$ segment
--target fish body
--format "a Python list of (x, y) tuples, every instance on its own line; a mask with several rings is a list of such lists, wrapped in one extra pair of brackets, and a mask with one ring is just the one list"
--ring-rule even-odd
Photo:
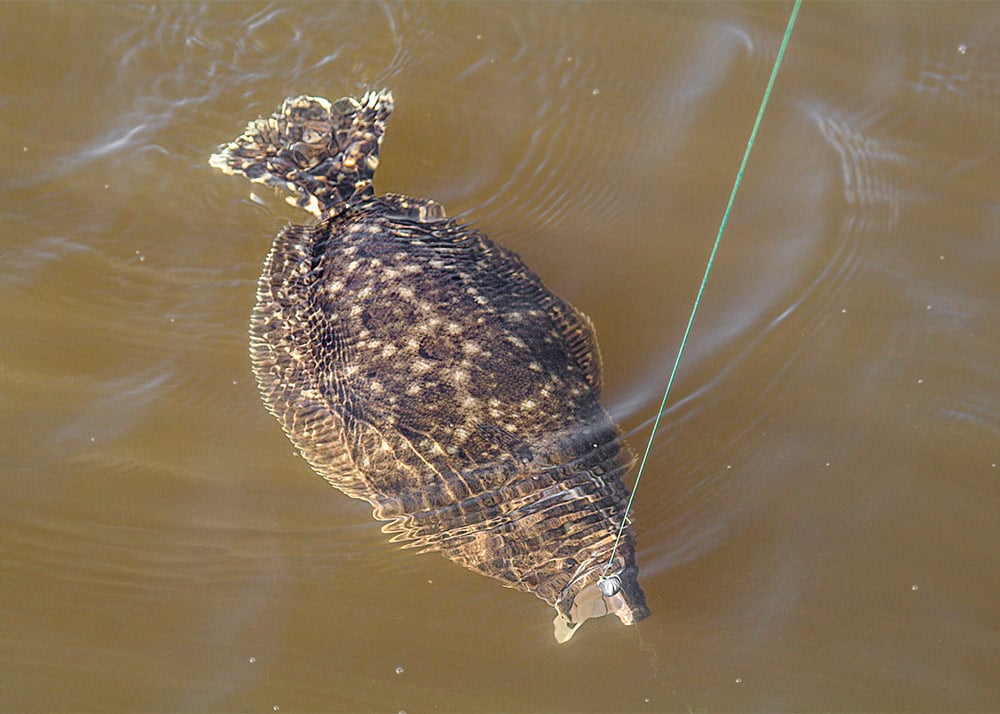
[[(584, 620), (612, 612), (628, 625), (649, 615), (636, 568), (633, 526), (626, 524), (611, 567), (607, 568), (629, 497), (622, 478), (634, 460), (600, 401), (601, 359), (591, 320), (557, 296), (515, 254), (468, 225), (446, 217), (443, 207), (432, 200), (374, 193), (372, 181), (393, 96), (385, 91), (335, 101), (306, 96), (287, 98), (273, 115), (250, 122), (245, 133), (212, 156), (213, 167), (290, 191), (289, 201), (318, 216), (315, 226), (289, 225), (278, 233), (263, 267), (250, 327), (252, 363), (263, 402), (314, 470), (345, 494), (369, 502), (385, 531), (407, 547), (437, 552), (463, 566), (540, 597), (556, 609), (555, 638), (566, 642)], [(622, 585), (606, 596), (598, 585), (606, 571)]]

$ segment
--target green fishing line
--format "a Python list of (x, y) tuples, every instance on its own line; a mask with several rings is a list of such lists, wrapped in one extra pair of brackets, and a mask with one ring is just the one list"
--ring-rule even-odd
[(603, 578), (611, 568), (645, 467), (661, 418), (664, 413), (668, 397), (697, 311), (724, 231), (754, 143), (792, 31), (802, 0), (795, 0), (794, 6), (767, 85), (726, 207), (721, 222), (691, 313), (678, 350), (677, 356), (670, 373), (660, 406), (654, 421), (650, 435), (637, 472), (636, 478), (609, 561), (605, 568)]

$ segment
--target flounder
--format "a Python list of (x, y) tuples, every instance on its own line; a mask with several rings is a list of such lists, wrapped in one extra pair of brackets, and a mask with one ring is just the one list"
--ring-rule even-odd
[(322, 97), (300, 96), (286, 99), (272, 116), (251, 121), (244, 134), (214, 153), (209, 163), (220, 170), (292, 192), (288, 200), (319, 217), (315, 226), (288, 225), (276, 236), (260, 277), (250, 326), (252, 365), (263, 401), (312, 468), (348, 496), (368, 501), (391, 539), (422, 551), (437, 551), (460, 565), (543, 599), (556, 609), (555, 637), (566, 642), (584, 620), (612, 612), (629, 625), (650, 614), (638, 580), (632, 524), (626, 524), (611, 567), (607, 568), (629, 495), (621, 479), (634, 460), (600, 401), (601, 359), (591, 320), (550, 291), (515, 253), (494, 243), (481, 232), (450, 218), (435, 201), (390, 194), (376, 196), (371, 184), (393, 95), (383, 90), (330, 102)]

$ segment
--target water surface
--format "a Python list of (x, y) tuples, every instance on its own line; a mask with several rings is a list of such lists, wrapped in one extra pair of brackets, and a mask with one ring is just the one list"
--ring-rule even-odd
[(290, 94), (339, 96), (385, 85), (396, 94), (375, 188), (436, 199), (523, 256), (553, 290), (589, 314), (597, 327), (605, 366), (605, 402), (639, 451), (646, 440), (788, 16), (791, 4), (6, 4), (0, 5), (0, 149), (8, 162), (0, 182), (0, 458), (4, 482), (0, 526), (0, 710), (79, 711), (979, 711), (1000, 709), (1000, 375), (1000, 43), (1000, 19), (993, 4), (811, 4), (802, 9), (636, 500), (639, 566), (653, 616), (632, 629), (608, 619), (588, 622), (567, 646), (554, 644), (547, 605), (430, 555), (418, 556), (389, 544), (365, 505), (342, 496), (309, 471), (259, 402), (248, 364), (246, 327), (260, 265), (278, 227), (307, 218), (270, 193), (211, 170), (209, 153)]

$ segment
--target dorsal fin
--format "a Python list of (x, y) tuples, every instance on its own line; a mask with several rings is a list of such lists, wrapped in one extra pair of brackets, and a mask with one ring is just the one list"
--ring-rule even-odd
[(359, 100), (352, 97), (344, 97), (332, 103), (321, 97), (302, 96), (286, 98), (272, 116), (251, 121), (242, 135), (219, 149), (210, 159), (210, 164), (228, 174), (241, 174), (255, 182), (283, 188), (295, 194), (285, 200), (323, 218), (338, 214), (350, 206), (373, 196), (372, 179), (379, 162), (378, 155), (386, 119), (394, 107), (391, 92), (368, 92)]

